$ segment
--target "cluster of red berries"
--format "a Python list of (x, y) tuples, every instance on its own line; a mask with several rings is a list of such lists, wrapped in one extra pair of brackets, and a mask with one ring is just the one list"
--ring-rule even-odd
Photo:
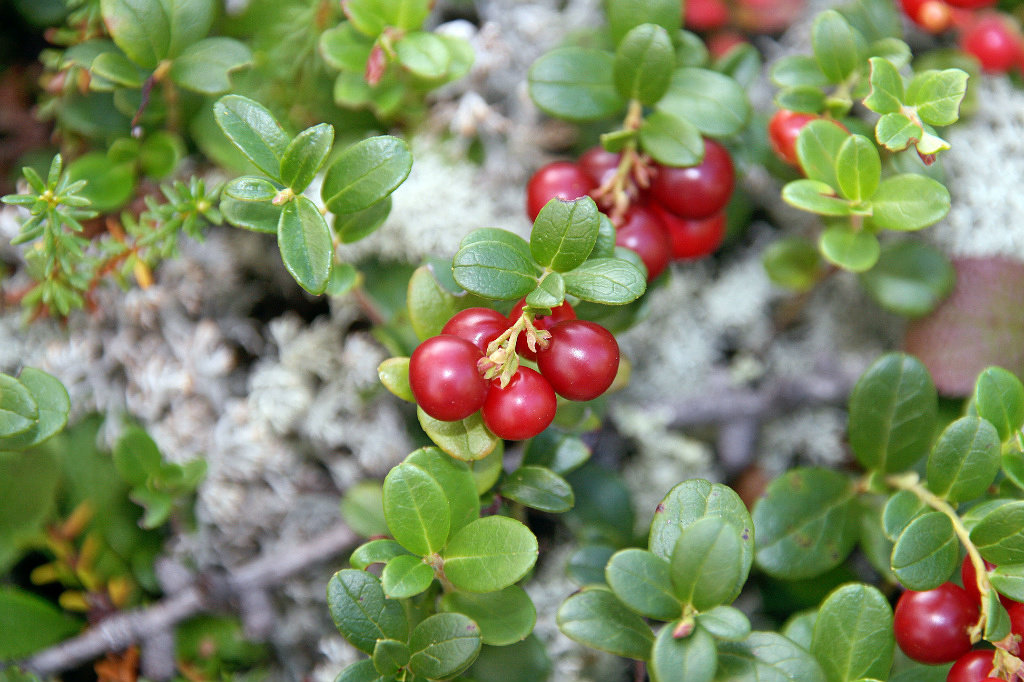
[[(613, 210), (611, 216), (616, 228), (616, 245), (628, 248), (637, 253), (646, 267), (649, 281), (655, 279), (667, 266), (670, 260), (688, 260), (700, 258), (713, 253), (724, 239), (726, 227), (725, 208), (732, 194), (735, 180), (734, 166), (729, 152), (714, 140), (705, 139), (705, 156), (699, 164), (688, 167), (671, 167), (652, 162), (638, 161), (638, 166), (629, 170), (628, 207), (620, 216)], [(617, 173), (623, 173), (622, 156), (599, 147), (590, 148), (577, 162), (554, 162), (539, 169), (531, 178), (527, 187), (527, 213), (533, 221), (547, 202), (556, 197), (569, 201), (590, 194), (604, 210), (612, 204), (609, 190)]]
[[(812, 121), (825, 118), (816, 114), (802, 113), (784, 109), (779, 109), (771, 118), (768, 125), (768, 136), (770, 145), (776, 156), (790, 165), (799, 166), (796, 150), (796, 142), (802, 128)], [(829, 121), (849, 132), (844, 125), (832, 119), (824, 119)]]
[(510, 440), (523, 440), (537, 435), (551, 424), (557, 411), (556, 393), (569, 400), (584, 401), (597, 398), (611, 386), (619, 366), (619, 348), (613, 335), (603, 327), (593, 322), (578, 319), (568, 302), (553, 309), (550, 315), (536, 316), (532, 322), (534, 328), (551, 334), (546, 340), (539, 340), (531, 351), (524, 332), (517, 336), (515, 352), (520, 356), (536, 362), (539, 371), (519, 365), (504, 386), (500, 377), (485, 378), (486, 370), (497, 364), (485, 359), (490, 344), (519, 323), (526, 301), (520, 301), (508, 318), (495, 310), (480, 307), (463, 310), (452, 317), (444, 326), (441, 334), (427, 339), (417, 347), (410, 358), (409, 373), (410, 386), (417, 403), (429, 416), (442, 421), (459, 421), (480, 411), (485, 425), (495, 436)]
[[(896, 642), (908, 657), (925, 664), (939, 664), (955, 662), (947, 675), (947, 682), (1004, 682), (1002, 678), (996, 676), (995, 649), (973, 649), (969, 629), (979, 621), (981, 597), (973, 564), (967, 557), (961, 567), (962, 588), (949, 581), (932, 590), (918, 592), (909, 590), (903, 593), (897, 603), (894, 615), (894, 631)], [(999, 596), (1010, 617), (1012, 636), (1024, 637), (1024, 604)], [(990, 570), (995, 567), (986, 561), (986, 568)]]
[(910, 19), (925, 30), (934, 34), (942, 33), (952, 28), (959, 31), (959, 42), (961, 49), (977, 58), (984, 70), (993, 73), (1006, 73), (1015, 68), (1024, 74), (1024, 38), (1018, 25), (1009, 15), (989, 10), (998, 0), (901, 0), (902, 9)]

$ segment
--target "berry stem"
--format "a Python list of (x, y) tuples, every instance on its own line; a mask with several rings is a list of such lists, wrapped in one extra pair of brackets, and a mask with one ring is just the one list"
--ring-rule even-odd
[(504, 389), (518, 368), (520, 360), (515, 349), (520, 333), (526, 333), (527, 344), (531, 351), (546, 347), (550, 333), (545, 330), (539, 329), (533, 324), (534, 315), (527, 305), (517, 320), (499, 336), (488, 344), (485, 355), (478, 363), (478, 369), (487, 380), (500, 375), (500, 385)]

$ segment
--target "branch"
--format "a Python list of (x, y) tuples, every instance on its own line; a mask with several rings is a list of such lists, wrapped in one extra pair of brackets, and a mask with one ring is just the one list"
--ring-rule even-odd
[(22, 668), (41, 677), (50, 676), (96, 658), (109, 651), (120, 651), (133, 644), (167, 631), (179, 622), (200, 613), (215, 610), (230, 599), (243, 601), (246, 594), (279, 585), (283, 580), (313, 565), (334, 557), (353, 545), (358, 539), (355, 533), (343, 524), (339, 524), (306, 544), (275, 550), (249, 563), (230, 571), (222, 581), (200, 578), (172, 595), (147, 607), (121, 613), (103, 620), (79, 635), (42, 651), (20, 663)]

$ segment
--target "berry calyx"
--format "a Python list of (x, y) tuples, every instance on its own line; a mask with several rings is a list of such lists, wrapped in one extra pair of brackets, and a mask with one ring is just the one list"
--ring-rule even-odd
[(486, 353), (488, 344), (502, 334), (509, 327), (508, 319), (500, 313), (492, 309), (480, 307), (476, 307), (463, 310), (451, 317), (442, 329), (442, 334), (449, 334), (463, 338), (474, 344), (482, 353)]
[(477, 365), (483, 353), (471, 342), (454, 335), (442, 334), (426, 340), (415, 349), (410, 359), (409, 372), (410, 387), (418, 405), (430, 416), (441, 421), (458, 421), (471, 415), (481, 408), (488, 393), (488, 382), (479, 373)]
[(527, 184), (527, 212), (531, 221), (535, 221), (541, 209), (552, 199), (557, 197), (568, 202), (585, 196), (598, 185), (580, 167), (573, 163), (562, 161), (547, 164), (534, 173)]
[(647, 270), (647, 281), (651, 282), (666, 268), (670, 259), (671, 242), (664, 223), (652, 209), (642, 205), (634, 205), (628, 209), (616, 231), (616, 245), (630, 249), (639, 255)]
[(959, 657), (947, 675), (947, 682), (983, 682), (988, 679), (1000, 679), (990, 677), (995, 666), (994, 661), (995, 650), (974, 650)]
[(971, 649), (972, 643), (968, 630), (979, 619), (979, 606), (963, 589), (952, 583), (947, 582), (932, 590), (918, 592), (909, 590), (903, 593), (897, 603), (894, 613), (894, 632), (896, 641), (907, 656), (919, 662), (927, 664), (937, 664), (955, 661)]
[(685, 167), (658, 166), (651, 185), (651, 196), (667, 210), (682, 218), (695, 219), (708, 217), (724, 208), (732, 193), (735, 178), (734, 167), (729, 152), (714, 140), (704, 139), (705, 151), (703, 160), (697, 165)]
[(726, 233), (726, 214), (724, 210), (705, 218), (692, 220), (680, 218), (668, 212), (654, 207), (666, 228), (670, 239), (672, 258), (678, 260), (692, 260), (702, 258), (715, 252), (723, 241)]
[(550, 425), (554, 418), (557, 406), (557, 401), (550, 383), (537, 371), (521, 366), (514, 373), (506, 386), (502, 387), (499, 379), (493, 379), (481, 410), (482, 417), (486, 426), (494, 435), (507, 440), (522, 440), (534, 437)]
[(781, 109), (774, 114), (768, 123), (768, 135), (771, 148), (778, 158), (787, 163), (794, 166), (800, 166), (796, 151), (796, 142), (803, 127), (821, 116)]
[(537, 353), (537, 363), (541, 373), (548, 381), (556, 393), (570, 400), (583, 401), (592, 400), (603, 394), (611, 385), (615, 378), (618, 369), (620, 356), (618, 345), (613, 335), (601, 325), (585, 320), (568, 320), (550, 327), (551, 336), (548, 342), (548, 346)]
[[(571, 305), (567, 301), (552, 309), (551, 315), (538, 315), (533, 318), (533, 326), (539, 330), (548, 330), (557, 323), (565, 320), (576, 319), (576, 315)], [(534, 362), (537, 358), (536, 350), (530, 350), (525, 334), (520, 334), (516, 343), (516, 353)], [(512, 310), (508, 319), (508, 323), (515, 324), (521, 316), (526, 304), (523, 298)]]

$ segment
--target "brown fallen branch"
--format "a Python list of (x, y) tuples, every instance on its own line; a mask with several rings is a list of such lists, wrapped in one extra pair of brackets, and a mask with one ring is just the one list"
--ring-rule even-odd
[(250, 596), (273, 588), (292, 575), (338, 555), (355, 544), (358, 536), (345, 525), (340, 524), (305, 544), (276, 550), (252, 562), (231, 570), (221, 578), (204, 576), (167, 597), (146, 607), (122, 613), (103, 620), (79, 635), (46, 649), (19, 663), (23, 669), (43, 677), (51, 676), (96, 658), (109, 651), (121, 651), (134, 644), (150, 640), (167, 632), (177, 623), (200, 613), (221, 609), (228, 602), (239, 602), (244, 606)]

